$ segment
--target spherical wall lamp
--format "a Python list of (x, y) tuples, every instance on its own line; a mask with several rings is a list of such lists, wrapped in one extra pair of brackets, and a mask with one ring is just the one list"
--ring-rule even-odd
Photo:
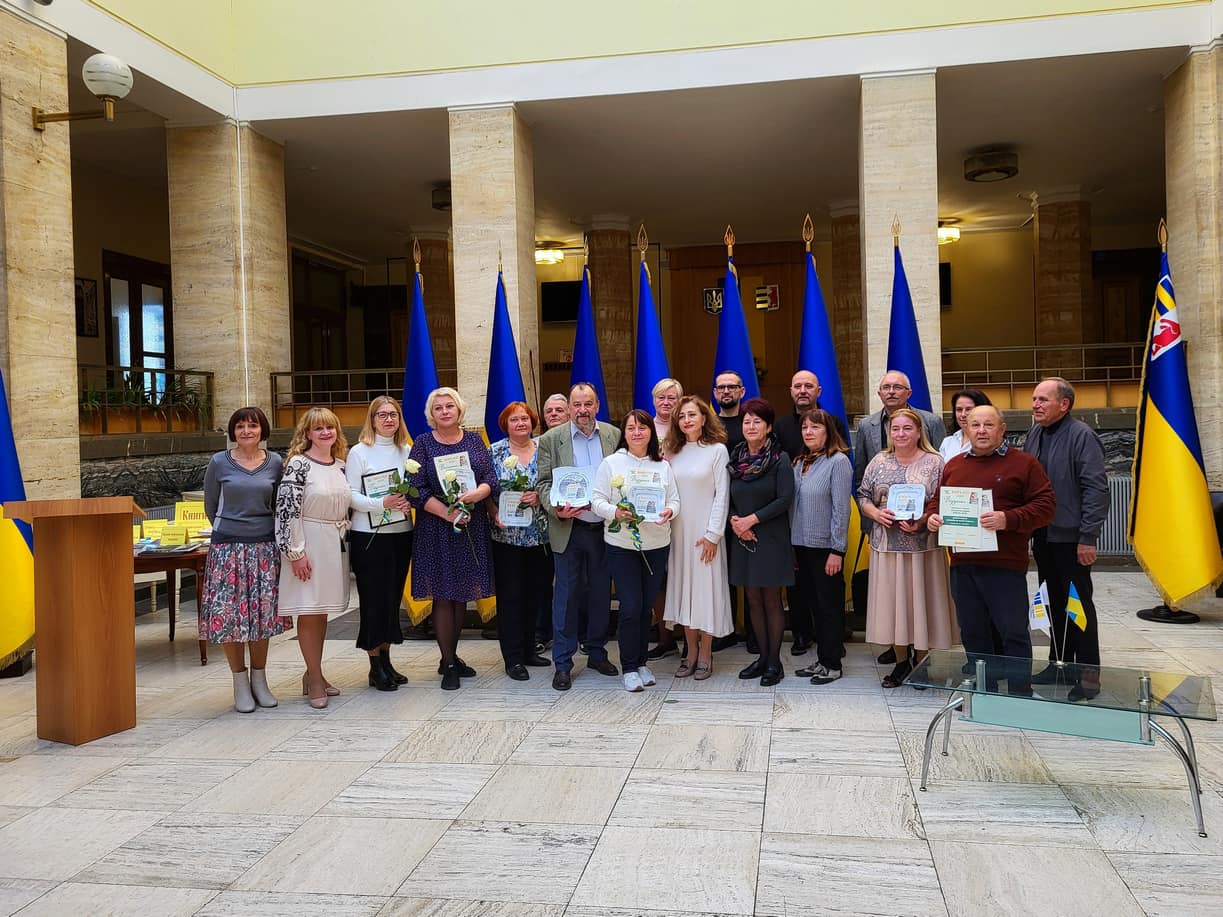
[(102, 118), (112, 123), (115, 115), (115, 102), (126, 97), (133, 86), (133, 76), (131, 70), (121, 59), (109, 54), (99, 53), (93, 55), (86, 60), (82, 69), (82, 79), (88, 89), (103, 102), (103, 109), (99, 111), (46, 113), (37, 107), (33, 108), (33, 127), (41, 132), (47, 123), (65, 121), (89, 120)]

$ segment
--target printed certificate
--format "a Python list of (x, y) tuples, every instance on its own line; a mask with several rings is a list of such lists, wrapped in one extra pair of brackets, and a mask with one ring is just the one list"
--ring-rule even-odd
[(460, 493), (465, 493), (476, 488), (477, 484), (468, 453), (466, 450), (456, 453), (435, 457), (434, 462), (438, 479), (444, 490), (446, 486), (446, 473), (452, 470), (455, 474)]
[(498, 505), (498, 517), (502, 525), (509, 527), (526, 527), (530, 525), (533, 519), (533, 509), (529, 506), (525, 506), (521, 504), (524, 493), (515, 491), (501, 490)]
[(666, 508), (666, 491), (661, 471), (646, 469), (630, 469), (625, 472), (623, 491), (625, 499), (632, 503), (637, 512), (646, 521), (656, 522), (662, 520), (660, 515)]
[[(370, 472), (362, 475), (362, 485), (365, 495), (372, 498), (381, 499), (391, 492), (391, 487), (393, 483), (392, 475), (397, 473), (399, 469), (389, 469), (384, 471)], [(370, 526), (375, 529), (388, 525), (404, 521), (407, 515), (397, 510), (384, 509), (380, 512), (367, 512)]]
[(918, 519), (923, 515), (926, 493), (925, 487), (920, 484), (898, 483), (890, 486), (887, 497), (886, 508), (892, 510), (895, 519), (901, 521), (909, 521)]
[[(966, 553), (998, 550), (997, 537), (996, 532), (982, 528), (980, 532), (980, 543), (978, 547), (959, 547), (952, 549), (957, 553)], [(994, 511), (992, 490), (984, 488), (981, 492), (980, 501), (980, 510), (981, 514)]]
[(943, 525), (938, 531), (938, 542), (940, 546), (982, 551), (982, 529), (980, 523), (982, 492), (980, 488), (943, 486), (940, 491), (939, 513), (943, 518)]
[(550, 493), (550, 500), (554, 507), (561, 507), (567, 503), (572, 507), (590, 506), (592, 500), (594, 475), (596, 469), (592, 467), (560, 466), (553, 469), (553, 478)]

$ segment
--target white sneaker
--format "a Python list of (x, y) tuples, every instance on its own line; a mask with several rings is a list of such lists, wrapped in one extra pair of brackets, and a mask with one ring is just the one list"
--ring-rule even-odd
[(838, 680), (842, 677), (842, 671), (839, 669), (824, 669), (824, 671), (815, 675), (810, 679), (810, 683), (814, 685), (826, 685)]
[(641, 666), (636, 670), (641, 682), (645, 686), (653, 686), (657, 683), (654, 675), (648, 666)]
[(643, 690), (644, 685), (641, 676), (635, 671), (625, 673), (623, 680), (624, 686), (626, 691), (635, 693)]

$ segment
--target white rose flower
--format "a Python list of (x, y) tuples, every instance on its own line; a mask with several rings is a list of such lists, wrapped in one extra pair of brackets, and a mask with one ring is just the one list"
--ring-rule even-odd
[(622, 488), (624, 484), (624, 479), (622, 475), (616, 474), (610, 480), (610, 485), (615, 488)]
[(404, 463), (404, 469), (409, 474), (417, 474), (420, 470), (420, 464), (416, 460), (408, 458)]
[(512, 471), (518, 467), (519, 461), (517, 457), (513, 455), (508, 455), (504, 461), (503, 464), (506, 469)]
[(457, 473), (453, 470), (447, 470), (443, 476), (443, 480), (447, 483), (451, 483), (457, 480)]

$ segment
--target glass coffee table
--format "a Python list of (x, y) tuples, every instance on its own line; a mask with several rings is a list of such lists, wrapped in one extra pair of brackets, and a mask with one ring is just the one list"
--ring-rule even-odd
[[(1188, 720), (1217, 720), (1211, 679), (1204, 676), (1102, 666), (1067, 664), (1046, 670), (1046, 660), (970, 654), (961, 649), (932, 650), (905, 680), (907, 685), (953, 692), (950, 701), (937, 712), (928, 727), (924, 749), (920, 789), (925, 792), (934, 737), (940, 722), (944, 725), (942, 755), (948, 755), (952, 713), (958, 710), (963, 720), (1006, 727), (1151, 746), (1158, 735), (1176, 754), (1185, 770), (1199, 836), (1206, 837), (1200, 798), (1201, 788), (1194, 743), (1189, 729)], [(1162, 724), (1168, 719), (1176, 721), (1184, 745)]]

